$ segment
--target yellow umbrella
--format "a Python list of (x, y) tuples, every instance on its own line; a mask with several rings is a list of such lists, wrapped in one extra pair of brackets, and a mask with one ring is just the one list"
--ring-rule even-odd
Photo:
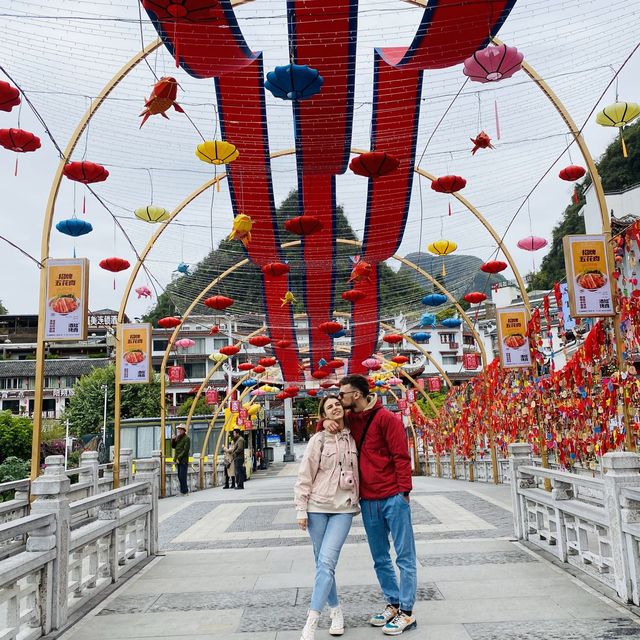
[(440, 239), (428, 245), (428, 251), (432, 253), (443, 257), (442, 266), (442, 277), (446, 276), (446, 270), (444, 260), (444, 256), (445, 256), (453, 252), (457, 249), (457, 244), (450, 240), (444, 239)]
[(149, 223), (158, 223), (167, 221), (170, 216), (169, 212), (163, 207), (153, 205), (149, 205), (145, 207), (140, 207), (135, 210), (135, 216), (139, 219)]
[(235, 145), (225, 141), (205, 141), (198, 145), (195, 154), (201, 160), (207, 163), (217, 165), (228, 164), (239, 158), (239, 153)]
[(640, 105), (632, 102), (623, 102), (618, 101), (606, 107), (596, 115), (596, 122), (603, 126), (619, 127), (620, 133), (620, 138), (624, 158), (628, 156), (627, 151), (622, 132), (622, 128), (637, 118), (640, 114)]

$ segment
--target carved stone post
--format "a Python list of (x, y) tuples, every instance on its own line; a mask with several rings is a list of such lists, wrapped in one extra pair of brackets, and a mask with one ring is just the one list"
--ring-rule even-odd
[(98, 479), (99, 455), (97, 451), (85, 451), (80, 455), (79, 480), (78, 478), (79, 483), (83, 483), (88, 482), (92, 484), (89, 495), (98, 495)]
[(120, 448), (120, 486), (124, 486), (131, 483), (133, 474), (132, 472), (133, 452), (132, 448)]
[(620, 598), (625, 601), (630, 601), (632, 596), (631, 574), (628, 553), (627, 555), (625, 535), (622, 529), (623, 523), (623, 510), (621, 502), (621, 489), (627, 487), (640, 487), (640, 456), (631, 452), (611, 452), (604, 455), (602, 461), (605, 472), (604, 479), (604, 506), (608, 515), (612, 557), (613, 561), (616, 590)]
[(201, 453), (193, 453), (192, 458), (192, 467), (191, 472), (189, 475), (189, 491), (198, 491), (200, 488), (200, 481), (201, 466), (203, 463), (201, 459)]
[(521, 500), (518, 491), (520, 481), (518, 469), (523, 466), (531, 466), (533, 463), (531, 446), (526, 443), (513, 443), (508, 445), (510, 466), (511, 489), (514, 523), (514, 533), (518, 539), (526, 539), (526, 524)]
[[(56, 520), (55, 532), (44, 532), (44, 535), (34, 536), (27, 541), (27, 551), (39, 551), (51, 549), (51, 543), (55, 541), (56, 555), (53, 566), (51, 585), (52, 593), (52, 601), (50, 629), (60, 629), (67, 621), (68, 570), (70, 527), (70, 514), (68, 494), (70, 482), (64, 471), (64, 457), (59, 455), (46, 457), (44, 474), (35, 479), (31, 486), (31, 494), (35, 499), (31, 506), (31, 515), (53, 514)], [(36, 548), (40, 546), (45, 548)]]
[(156, 458), (141, 459), (136, 461), (136, 474), (135, 478), (137, 482), (149, 482), (151, 488), (147, 494), (137, 496), (136, 501), (139, 504), (151, 504), (151, 511), (147, 516), (148, 534), (148, 551), (150, 555), (155, 555), (158, 550), (158, 511), (159, 479), (160, 461)]

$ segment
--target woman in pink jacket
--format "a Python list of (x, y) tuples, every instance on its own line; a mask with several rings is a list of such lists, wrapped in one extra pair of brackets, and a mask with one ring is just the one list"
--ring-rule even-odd
[(326, 418), (335, 421), (343, 428), (335, 434), (324, 431), (317, 432), (309, 441), (299, 471), (294, 490), (298, 525), (302, 529), (308, 531), (312, 541), (316, 564), (316, 572), (309, 613), (300, 640), (314, 640), (319, 618), (325, 604), (329, 604), (331, 621), (330, 634), (336, 636), (344, 634), (344, 619), (338, 599), (335, 578), (335, 570), (341, 549), (348, 535), (353, 517), (359, 513), (359, 481), (356, 443), (345, 425), (345, 413), (338, 397), (326, 397), (321, 400), (319, 411), (321, 420)]

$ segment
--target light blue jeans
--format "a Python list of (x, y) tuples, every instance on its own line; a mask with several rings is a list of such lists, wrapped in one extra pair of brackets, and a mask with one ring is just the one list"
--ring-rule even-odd
[[(388, 603), (395, 604), (399, 603), (401, 610), (411, 611), (415, 602), (417, 589), (416, 551), (412, 525), (410, 506), (401, 493), (382, 500), (361, 500), (362, 517), (379, 584)], [(396, 562), (400, 575), (399, 584), (390, 553), (389, 535), (393, 540), (396, 557)]]
[(335, 579), (335, 570), (342, 547), (348, 535), (354, 514), (350, 513), (325, 513), (309, 512), (307, 516), (308, 520), (308, 531), (312, 541), (316, 565), (316, 571), (310, 609), (321, 612), (326, 603), (331, 607), (335, 607), (339, 604)]

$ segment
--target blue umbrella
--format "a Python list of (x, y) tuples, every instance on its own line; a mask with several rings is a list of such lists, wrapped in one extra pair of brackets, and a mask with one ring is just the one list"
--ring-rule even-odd
[(431, 336), (431, 334), (427, 332), (415, 332), (417, 333), (413, 333), (411, 337), (417, 342), (425, 342), (429, 340)]
[(256, 385), (258, 381), (256, 379), (248, 378), (241, 383), (241, 386), (246, 387), (248, 387)]
[(322, 86), (324, 81), (318, 70), (311, 68), (306, 65), (289, 64), (284, 66), (277, 66), (275, 70), (267, 73), (267, 78), (264, 85), (275, 97), (287, 100), (296, 100), (309, 98), (318, 93)]
[(56, 224), (56, 229), (60, 232), (66, 235), (77, 237), (90, 233), (93, 229), (92, 225), (88, 222), (75, 218), (71, 218), (63, 220)]
[(447, 301), (447, 297), (445, 295), (438, 293), (432, 293), (427, 295), (422, 298), (422, 304), (435, 307), (443, 304)]
[(458, 327), (463, 323), (460, 319), (451, 317), (453, 318), (447, 318), (443, 320), (442, 320), (441, 324), (444, 326), (448, 328), (454, 328)]

